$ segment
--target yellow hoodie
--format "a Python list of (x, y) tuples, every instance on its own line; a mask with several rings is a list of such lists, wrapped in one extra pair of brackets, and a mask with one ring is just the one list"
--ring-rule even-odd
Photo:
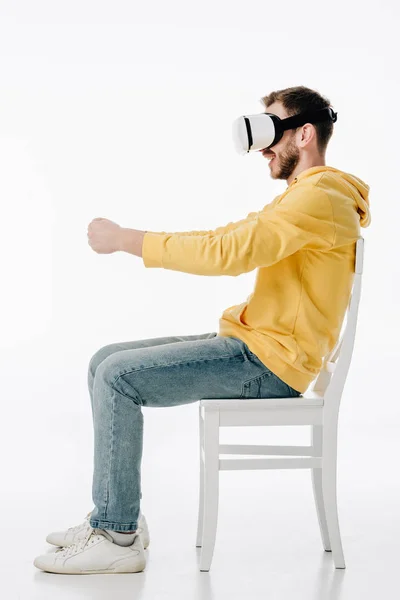
[(249, 348), (271, 371), (300, 393), (304, 393), (321, 369), (323, 357), (332, 349), (338, 339), (350, 296), (353, 279), (356, 240), (360, 235), (360, 226), (367, 227), (370, 223), (369, 186), (358, 177), (328, 166), (318, 166), (302, 171), (283, 192), (258, 212), (250, 212), (244, 219), (213, 230), (169, 233), (147, 231), (143, 238), (142, 259), (145, 267), (166, 269), (207, 276), (235, 276), (257, 269), (254, 289), (245, 302), (226, 308), (219, 321), (219, 336), (237, 337), (246, 343)]

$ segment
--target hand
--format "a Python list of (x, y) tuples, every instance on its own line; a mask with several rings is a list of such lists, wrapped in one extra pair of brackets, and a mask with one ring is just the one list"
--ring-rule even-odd
[(94, 251), (101, 254), (109, 254), (120, 250), (121, 234), (122, 229), (119, 225), (112, 221), (104, 218), (94, 218), (88, 226), (88, 242)]

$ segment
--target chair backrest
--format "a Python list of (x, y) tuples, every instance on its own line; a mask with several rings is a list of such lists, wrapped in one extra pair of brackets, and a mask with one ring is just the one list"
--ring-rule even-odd
[(350, 298), (346, 314), (346, 323), (334, 347), (324, 358), (322, 367), (320, 373), (311, 385), (311, 390), (324, 395), (325, 400), (325, 404), (334, 410), (338, 411), (352, 356), (355, 338), (359, 304), (361, 293), (361, 281), (363, 269), (364, 247), (364, 239), (362, 236), (357, 239), (355, 253), (355, 261), (354, 276)]

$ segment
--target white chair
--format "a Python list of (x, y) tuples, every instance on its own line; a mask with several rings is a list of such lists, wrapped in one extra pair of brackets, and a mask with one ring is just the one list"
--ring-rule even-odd
[[(361, 279), (363, 267), (364, 239), (360, 236), (356, 243), (355, 271), (350, 299), (346, 315), (346, 324), (334, 348), (324, 359), (321, 370), (304, 395), (297, 398), (235, 399), (201, 399), (199, 403), (200, 459), (200, 491), (196, 547), (201, 547), (200, 571), (209, 571), (214, 550), (217, 524), (219, 491), (219, 470), (290, 469), (311, 468), (313, 490), (323, 547), (327, 551), (332, 552), (335, 568), (344, 570), (345, 564), (339, 526), (336, 489), (338, 416), (341, 399), (353, 351), (361, 289)], [(256, 426), (260, 425), (289, 426), (305, 425), (311, 426), (311, 446), (219, 444), (219, 427)], [(260, 455), (289, 456), (291, 458), (220, 458), (220, 454), (237, 455)]]

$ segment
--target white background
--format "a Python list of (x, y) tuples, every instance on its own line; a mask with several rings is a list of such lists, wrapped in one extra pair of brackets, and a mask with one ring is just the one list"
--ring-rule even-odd
[[(127, 589), (131, 597), (203, 599), (242, 598), (350, 599), (398, 595), (399, 481), (399, 395), (397, 381), (399, 350), (398, 184), (399, 8), (394, 1), (340, 3), (239, 1), (168, 2), (0, 0), (0, 77), (1, 321), (0, 352), (2, 403), (0, 510), (3, 536), (0, 550), (1, 582), (7, 598), (105, 598)], [(63, 577), (40, 572), (32, 564), (34, 557), (48, 551), (46, 533), (79, 523), (91, 508), (92, 426), (87, 381), (88, 360), (104, 344), (151, 337), (217, 332), (219, 317), (227, 306), (243, 302), (251, 292), (256, 271), (236, 277), (202, 277), (160, 269), (145, 269), (141, 258), (126, 253), (96, 254), (87, 243), (87, 226), (93, 218), (104, 217), (130, 228), (157, 231), (207, 230), (245, 217), (284, 191), (287, 182), (271, 180), (267, 161), (259, 154), (239, 156), (232, 147), (231, 124), (237, 116), (262, 112), (261, 97), (274, 90), (304, 84), (327, 96), (339, 117), (326, 156), (326, 164), (352, 173), (369, 183), (372, 223), (366, 231), (363, 287), (355, 348), (340, 412), (338, 464), (338, 502), (347, 571), (334, 570), (331, 556), (322, 551), (308, 471), (256, 472), (221, 474), (220, 513), (213, 564), (209, 573), (199, 573), (195, 545), (198, 493), (198, 403), (157, 411), (144, 408), (145, 440), (142, 468), (143, 510), (149, 523), (151, 539), (146, 572), (130, 576)], [(293, 428), (277, 431), (254, 428), (242, 431), (222, 430), (222, 440), (308, 443), (307, 430)]]

